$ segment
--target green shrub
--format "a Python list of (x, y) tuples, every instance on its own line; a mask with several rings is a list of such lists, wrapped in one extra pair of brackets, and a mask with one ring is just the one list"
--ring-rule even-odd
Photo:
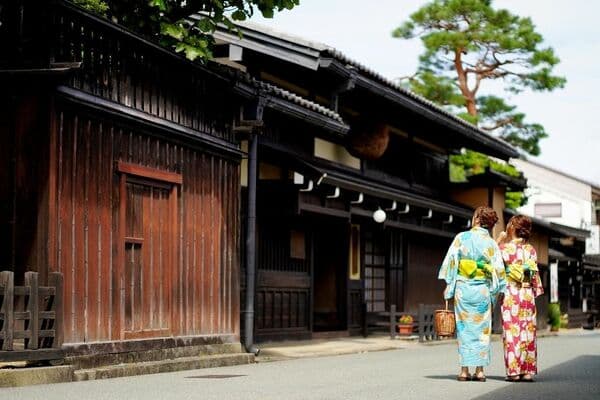
[(558, 303), (550, 303), (548, 309), (548, 314), (549, 322), (553, 330), (558, 330), (561, 324), (561, 319), (560, 304)]
[(87, 10), (102, 16), (106, 16), (109, 8), (107, 4), (102, 0), (70, 0), (74, 3)]

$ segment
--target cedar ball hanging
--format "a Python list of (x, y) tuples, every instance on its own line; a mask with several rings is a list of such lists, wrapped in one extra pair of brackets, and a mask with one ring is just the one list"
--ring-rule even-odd
[(381, 157), (385, 152), (388, 146), (390, 134), (388, 125), (384, 124), (374, 124), (372, 125), (359, 125), (350, 131), (349, 140), (349, 152), (353, 155), (360, 158), (371, 160), (375, 160)]

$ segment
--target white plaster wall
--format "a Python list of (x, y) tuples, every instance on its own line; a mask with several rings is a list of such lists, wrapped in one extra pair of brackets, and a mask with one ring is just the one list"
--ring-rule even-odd
[(592, 201), (591, 186), (587, 183), (536, 164), (521, 160), (513, 160), (512, 163), (523, 172), (528, 181), (528, 188), (526, 192), (529, 198), (528, 203), (518, 211), (527, 215), (534, 216), (534, 204), (539, 203), (562, 203), (562, 217), (545, 218), (546, 220), (557, 223), (578, 228), (589, 228), (592, 222)]

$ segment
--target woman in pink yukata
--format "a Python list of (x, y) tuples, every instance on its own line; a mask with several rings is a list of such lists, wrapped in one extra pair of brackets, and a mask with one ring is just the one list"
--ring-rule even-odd
[(531, 382), (537, 371), (536, 320), (536, 311), (535, 298), (544, 293), (537, 265), (537, 256), (535, 248), (528, 242), (531, 232), (532, 221), (528, 216), (518, 215), (511, 218), (507, 225), (506, 234), (502, 233), (498, 240), (499, 245), (506, 268), (507, 283), (501, 308), (502, 312), (504, 352), (504, 356), (506, 371), (506, 380)]

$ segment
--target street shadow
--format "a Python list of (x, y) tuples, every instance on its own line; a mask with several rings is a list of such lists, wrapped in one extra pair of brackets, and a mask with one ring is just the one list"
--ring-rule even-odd
[(493, 376), (487, 375), (486, 374), (487, 380), (500, 381), (505, 381), (506, 376), (499, 376), (491, 375)]
[(596, 400), (600, 398), (600, 356), (592, 355), (584, 355), (542, 371), (536, 377), (536, 381), (532, 383), (518, 382), (508, 384), (500, 388), (474, 399), (488, 400), (525, 399), (575, 399)]
[[(459, 374), (452, 374), (448, 375), (434, 375), (426, 376), (424, 377), (428, 379), (439, 380), (448, 380), (457, 381), (457, 375)], [(505, 377), (503, 376), (494, 376), (487, 375), (486, 374), (487, 380), (504, 381)]]
[(248, 375), (232, 374), (219, 374), (221, 375), (209, 374), (211, 375), (207, 375), (187, 376), (184, 378), (189, 379), (225, 379), (243, 377), (247, 376)]
[(451, 380), (456, 381), (457, 379), (457, 374), (452, 374), (454, 375), (438, 375), (426, 376), (425, 378), (429, 379), (442, 380)]

